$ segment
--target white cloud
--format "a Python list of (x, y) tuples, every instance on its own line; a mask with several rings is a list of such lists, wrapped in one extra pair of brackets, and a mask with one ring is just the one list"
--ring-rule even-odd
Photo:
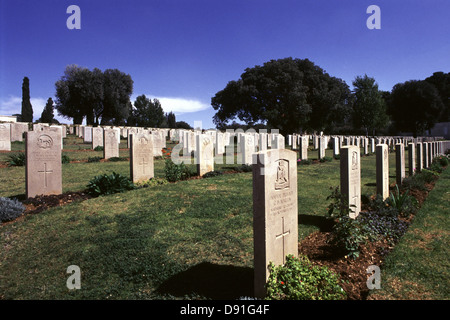
[[(0, 99), (0, 115), (7, 115), (7, 116), (15, 114), (21, 114), (22, 99), (21, 97), (13, 96), (9, 96), (8, 98), (4, 98)], [(35, 121), (40, 118), (43, 110), (47, 102), (47, 98), (42, 98), (38, 97), (36, 98), (31, 98), (30, 100), (33, 110), (33, 120)], [(54, 110), (54, 115), (55, 119), (56, 119), (62, 123), (68, 123), (69, 120), (58, 116), (56, 110)]]
[[(152, 99), (158, 99), (160, 102), (164, 112), (172, 112), (178, 115), (186, 113), (196, 112), (208, 109), (210, 106), (198, 100), (193, 99), (170, 97), (158, 97), (150, 95), (146, 95), (147, 98)], [(132, 97), (131, 100), (133, 104), (137, 97)]]

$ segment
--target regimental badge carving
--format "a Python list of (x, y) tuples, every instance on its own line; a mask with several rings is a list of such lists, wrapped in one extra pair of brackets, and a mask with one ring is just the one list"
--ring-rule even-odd
[(354, 170), (358, 169), (358, 152), (354, 151), (352, 153), (352, 170)]
[(275, 183), (275, 190), (280, 190), (284, 189), (289, 188), (289, 161), (288, 161), (284, 159), (281, 159), (276, 162), (278, 162), (277, 171), (277, 175)]
[(144, 137), (141, 137), (139, 140), (140, 144), (144, 145), (148, 144), (148, 140)]
[(43, 134), (38, 137), (37, 142), (38, 147), (42, 149), (48, 149), (52, 147), (53, 145), (53, 141), (51, 137), (47, 135)]
[(6, 130), (7, 129), (5, 125), (1, 125), (0, 123), (0, 130)]

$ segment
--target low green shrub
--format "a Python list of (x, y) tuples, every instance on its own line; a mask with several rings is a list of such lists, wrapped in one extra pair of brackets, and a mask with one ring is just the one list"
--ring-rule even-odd
[(21, 202), (20, 202), (16, 199), (12, 199), (4, 197), (0, 197), (0, 222), (10, 221), (15, 219), (21, 215), (22, 215), (25, 209), (25, 208)]
[(87, 162), (90, 163), (97, 162), (101, 162), (99, 161), (103, 158), (101, 157), (88, 157)]
[(103, 151), (104, 149), (104, 147), (102, 146), (96, 146), (94, 149), (94, 151)]
[(285, 265), (277, 266), (270, 262), (269, 269), (270, 273), (268, 281), (266, 285), (267, 292), (266, 299), (269, 300), (340, 300), (345, 299), (346, 294), (340, 285), (340, 281), (338, 275), (333, 272), (325, 266), (314, 266), (306, 256), (301, 255), (297, 258), (292, 255), (287, 255)]
[(25, 153), (21, 152), (23, 153), (17, 153), (8, 155), (8, 165), (11, 166), (24, 166), (26, 163), (26, 158)]
[(339, 190), (339, 187), (335, 187), (327, 198), (327, 200), (333, 199), (329, 206), (328, 214), (335, 222), (332, 229), (332, 236), (330, 239), (330, 243), (345, 251), (349, 257), (356, 259), (359, 255), (360, 246), (368, 240), (368, 236), (364, 224), (363, 225), (359, 219), (350, 218), (350, 213), (353, 209), (345, 200)]
[(62, 164), (65, 164), (70, 163), (70, 159), (68, 155), (64, 154), (62, 154), (61, 159)]
[(408, 189), (402, 194), (399, 190), (398, 185), (396, 185), (396, 193), (391, 192), (390, 196), (387, 200), (387, 204), (392, 207), (395, 208), (398, 213), (403, 216), (407, 215), (409, 213), (415, 213), (417, 210), (418, 201), (415, 198), (408, 194), (410, 190)]
[(107, 160), (111, 162), (127, 161), (128, 161), (128, 158), (124, 157), (112, 157)]
[(164, 171), (165, 175), (165, 179), (170, 182), (175, 182), (181, 180), (185, 180), (192, 176), (193, 176), (193, 174), (186, 165), (182, 162), (180, 164), (176, 164), (170, 159), (166, 159), (165, 162), (165, 166)]
[(324, 162), (331, 162), (333, 159), (333, 157), (326, 156), (320, 159), (318, 160), (323, 163)]
[(135, 185), (126, 177), (114, 172), (110, 175), (105, 174), (97, 176), (90, 180), (87, 186), (87, 193), (95, 197), (103, 195), (118, 193), (129, 190), (136, 189)]
[(447, 167), (449, 163), (449, 161), (448, 157), (444, 155), (441, 155), (437, 157), (433, 160), (436, 162), (442, 167)]
[(206, 178), (215, 177), (223, 174), (223, 172), (219, 171), (211, 171), (206, 173), (201, 177)]
[(298, 165), (308, 165), (312, 164), (312, 160), (308, 159), (303, 159), (305, 160), (298, 159), (297, 162)]

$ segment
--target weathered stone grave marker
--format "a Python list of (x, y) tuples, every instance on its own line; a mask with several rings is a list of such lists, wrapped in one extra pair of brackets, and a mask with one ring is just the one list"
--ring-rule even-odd
[(145, 181), (150, 179), (154, 177), (153, 149), (153, 140), (151, 136), (148, 132), (143, 132), (141, 133), (135, 133), (129, 135), (130, 147), (130, 172), (131, 180), (135, 183), (141, 181)]
[(26, 137), (26, 198), (33, 197), (39, 195), (62, 194), (62, 176), (61, 153), (61, 133), (59, 129), (49, 127), (39, 131), (30, 131), (25, 133)]
[(361, 188), (360, 148), (357, 146), (345, 146), (340, 149), (340, 185), (341, 193), (346, 204), (349, 205), (349, 216), (352, 218), (356, 218), (359, 214), (361, 210)]
[(382, 196), (383, 200), (389, 197), (389, 163), (388, 144), (380, 144), (376, 146), (376, 184), (377, 194), (380, 194)]
[(271, 261), (276, 265), (281, 265), (285, 263), (285, 257), (289, 254), (298, 255), (298, 209), (296, 152), (285, 149), (275, 149), (254, 153), (253, 158), (253, 217), (254, 239), (254, 288), (256, 297), (263, 297), (265, 293), (265, 285), (269, 275), (268, 265)]

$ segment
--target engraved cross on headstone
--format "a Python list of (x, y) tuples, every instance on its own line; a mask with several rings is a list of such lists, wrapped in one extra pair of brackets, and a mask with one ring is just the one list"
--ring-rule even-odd
[(277, 240), (281, 238), (283, 242), (283, 265), (285, 262), (285, 237), (290, 234), (290, 230), (285, 231), (284, 218), (283, 216), (282, 219), (282, 230), (281, 234), (276, 235), (276, 237), (275, 239)]
[(145, 161), (145, 158), (142, 158), (142, 161), (138, 164), (142, 166), (143, 172), (145, 175), (145, 167), (148, 163), (149, 162)]
[(44, 163), (44, 170), (42, 171), (38, 171), (38, 173), (44, 173), (44, 179), (45, 187), (49, 186), (48, 185), (47, 180), (47, 174), (53, 173), (53, 170), (47, 170), (47, 163)]

